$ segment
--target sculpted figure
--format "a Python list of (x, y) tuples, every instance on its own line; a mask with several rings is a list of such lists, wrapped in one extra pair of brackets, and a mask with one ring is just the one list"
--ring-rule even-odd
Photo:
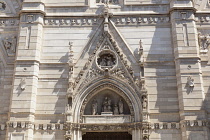
[(114, 110), (114, 115), (119, 115), (119, 112), (118, 107), (115, 103)]
[(143, 109), (146, 109), (147, 107), (147, 98), (145, 96), (143, 99)]
[(110, 98), (106, 96), (103, 103), (103, 111), (106, 112), (112, 112), (111, 109), (112, 111), (111, 106), (111, 99)]
[(98, 104), (96, 99), (94, 99), (92, 105), (92, 115), (97, 115), (97, 110)]
[(187, 81), (189, 88), (189, 89), (190, 94), (193, 90), (194, 86), (194, 79), (191, 78), (191, 76), (188, 77), (188, 83)]
[(119, 109), (119, 113), (122, 114), (123, 114), (123, 102), (121, 98), (120, 99), (118, 103)]

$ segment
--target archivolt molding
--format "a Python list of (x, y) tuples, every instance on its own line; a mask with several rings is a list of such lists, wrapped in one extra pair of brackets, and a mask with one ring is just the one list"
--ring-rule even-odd
[[(133, 105), (131, 101), (122, 90), (121, 90), (115, 86), (111, 84), (107, 84), (109, 83), (101, 85), (94, 89), (89, 93), (86, 93), (86, 95), (83, 95), (86, 97), (82, 104), (80, 111), (80, 117), (81, 119), (84, 114), (84, 111), (87, 104), (92, 97), (93, 99), (93, 96), (97, 94), (101, 91), (102, 91), (106, 89), (110, 89), (112, 90), (122, 97), (128, 105), (130, 110), (131, 116), (134, 116), (134, 110)], [(80, 120), (80, 123), (82, 123), (82, 120)], [(134, 122), (134, 119), (133, 120)]]

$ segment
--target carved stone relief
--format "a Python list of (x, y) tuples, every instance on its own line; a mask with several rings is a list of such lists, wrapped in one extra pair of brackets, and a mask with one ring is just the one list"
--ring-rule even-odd
[(200, 31), (198, 34), (198, 41), (200, 48), (201, 51), (206, 51), (204, 50), (208, 51), (208, 48), (210, 44), (210, 35), (208, 34), (203, 35)]
[(0, 2), (0, 11), (4, 11), (6, 8), (6, 3), (4, 2)]
[(118, 4), (119, 2), (119, 0), (96, 0), (96, 3), (100, 3), (109, 4)]
[(116, 63), (116, 57), (113, 55), (114, 54), (106, 51), (102, 51), (99, 55), (97, 59), (97, 63), (99, 67), (104, 69), (105, 68), (113, 68), (113, 67)]
[(13, 56), (15, 54), (16, 50), (17, 40), (16, 36), (11, 36), (13, 37), (6, 37), (3, 41), (3, 43), (8, 55), (11, 56)]
[(125, 101), (124, 101), (122, 97), (121, 97), (117, 94), (111, 90), (107, 90), (105, 89), (94, 96), (92, 100), (91, 98), (87, 103), (86, 105), (84, 114), (87, 115), (119, 115), (130, 114), (130, 111), (128, 106)]
[[(113, 99), (112, 107), (119, 102), (119, 94), (124, 100), (123, 106), (124, 104), (123, 109), (124, 107), (123, 111), (125, 114), (127, 112), (124, 112), (125, 110), (129, 110), (128, 114), (131, 114), (131, 116), (134, 116), (134, 110), (131, 102), (125, 94), (121, 90), (114, 86), (109, 84), (106, 84), (99, 86), (89, 93), (86, 94), (88, 94), (81, 107), (80, 114), (81, 119), (83, 115), (84, 115), (87, 106), (87, 104), (92, 104), (91, 99), (96, 99), (94, 96), (101, 91), (105, 90), (106, 91), (107, 89), (111, 89), (110, 91), (117, 93), (118, 94), (116, 94), (118, 98), (116, 98), (116, 96), (114, 101)], [(98, 104), (98, 106), (101, 106), (102, 107), (102, 100), (100, 99), (104, 99), (106, 95), (109, 95), (109, 97), (115, 97), (113, 96), (111, 95), (113, 94), (108, 94), (104, 93), (102, 98), (100, 97), (98, 101), (97, 99)], [(97, 109), (102, 111), (102, 108), (101, 109)], [(90, 111), (90, 106), (89, 109)], [(126, 106), (127, 104), (127, 108)]]

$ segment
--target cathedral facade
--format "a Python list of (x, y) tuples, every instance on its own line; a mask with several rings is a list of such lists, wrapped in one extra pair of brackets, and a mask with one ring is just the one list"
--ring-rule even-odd
[(210, 140), (210, 54), (208, 50), (210, 46), (210, 0), (204, 0), (0, 0), (0, 88), (0, 140), (7, 140)]

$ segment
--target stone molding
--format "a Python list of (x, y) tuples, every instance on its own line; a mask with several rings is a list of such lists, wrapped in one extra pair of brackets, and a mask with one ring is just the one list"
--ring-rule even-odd
[(201, 15), (196, 15), (195, 19), (196, 23), (200, 23), (201, 24), (206, 23), (210, 23), (210, 15), (208, 14), (205, 14)]
[(44, 25), (47, 26), (82, 26), (87, 25), (85, 26), (99, 25), (100, 21), (98, 18), (48, 18), (44, 19)]
[(3, 26), (3, 27), (6, 26), (19, 26), (19, 22), (21, 22), (17, 19), (13, 19), (15, 18), (11, 19), (0, 19), (0, 27)]
[(92, 131), (114, 131), (112, 130), (121, 131), (128, 131), (136, 129), (143, 129), (143, 128), (146, 123), (149, 127), (148, 129), (152, 130), (163, 129), (179, 129), (182, 127), (209, 127), (210, 125), (210, 121), (202, 120), (186, 120), (181, 123), (173, 122), (166, 122), (152, 123), (136, 122), (132, 123), (114, 124), (89, 124), (79, 123), (81, 124), (75, 123), (67, 123), (63, 124), (59, 123), (51, 123), (41, 124), (29, 122), (9, 122), (6, 124), (0, 124), (0, 131), (3, 131), (8, 129), (9, 128), (18, 129), (18, 128), (22, 129), (26, 129), (43, 130), (43, 131), (48, 130), (71, 130)]

